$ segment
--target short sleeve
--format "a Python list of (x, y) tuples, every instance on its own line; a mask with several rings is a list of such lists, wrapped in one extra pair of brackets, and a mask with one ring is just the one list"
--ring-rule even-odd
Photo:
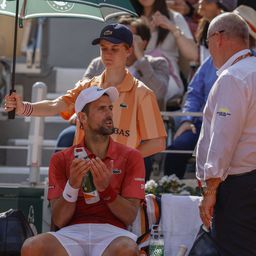
[(130, 152), (127, 159), (125, 175), (124, 181), (122, 185), (122, 189), (121, 194), (123, 197), (130, 198), (144, 199), (145, 195), (145, 170), (144, 161), (139, 151), (133, 149)]
[(68, 120), (75, 112), (75, 103), (76, 99), (81, 91), (86, 88), (89, 87), (90, 84), (85, 81), (80, 80), (80, 81), (77, 82), (75, 88), (72, 89), (67, 91), (67, 93), (63, 96), (61, 96), (57, 99), (62, 100), (66, 103), (67, 107), (66, 110), (60, 113), (63, 119)]
[(49, 172), (49, 177), (48, 196), (48, 200), (59, 198), (62, 194), (68, 179), (65, 172), (66, 168), (66, 162), (64, 156), (62, 152), (58, 152), (54, 154), (53, 155), (50, 161)]
[(156, 139), (154, 138), (166, 137), (166, 133), (163, 121), (158, 105), (155, 95), (151, 92), (148, 92), (142, 99), (139, 104), (138, 115), (138, 130), (140, 134), (141, 139), (143, 140)]

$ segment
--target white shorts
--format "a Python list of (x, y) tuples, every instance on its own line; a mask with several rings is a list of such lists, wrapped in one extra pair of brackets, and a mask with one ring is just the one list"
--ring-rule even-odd
[(117, 227), (110, 224), (76, 224), (74, 225), (68, 226), (61, 229), (56, 232), (48, 232), (57, 238), (59, 242), (60, 242), (67, 252), (69, 256), (98, 256), (102, 255), (104, 251), (111, 242), (115, 239), (121, 236), (125, 236), (130, 238), (136, 242), (137, 237), (136, 235), (126, 230)]

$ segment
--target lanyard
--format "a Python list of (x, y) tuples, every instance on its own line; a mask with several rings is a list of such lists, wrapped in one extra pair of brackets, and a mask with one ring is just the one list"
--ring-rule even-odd
[(252, 52), (249, 52), (245, 54), (240, 56), (234, 60), (234, 61), (231, 65), (231, 66), (243, 59), (245, 59), (245, 58), (253, 56)]

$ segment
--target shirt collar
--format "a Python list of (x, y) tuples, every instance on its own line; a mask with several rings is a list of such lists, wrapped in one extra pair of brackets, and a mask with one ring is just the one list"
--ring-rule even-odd
[(216, 73), (218, 77), (219, 76), (220, 76), (224, 70), (225, 70), (231, 66), (236, 59), (243, 55), (248, 53), (249, 52), (251, 51), (249, 49), (245, 49), (243, 50), (242, 50), (236, 53), (229, 58), (222, 66), (219, 70), (218, 69)]
[[(102, 160), (109, 159), (113, 160), (117, 159), (116, 145), (112, 138), (110, 136), (109, 143), (106, 155), (104, 159)], [(86, 147), (84, 139), (78, 146), (84, 147), (85, 150), (89, 158), (94, 158), (96, 157), (95, 154), (94, 154)]]
[[(127, 69), (126, 68), (126, 73), (125, 77), (121, 83), (119, 84), (118, 84), (117, 88), (119, 92), (125, 92), (129, 91), (133, 88), (133, 84), (134, 82), (133, 77)], [(95, 82), (97, 85), (102, 87), (103, 83), (104, 85), (105, 77), (105, 70), (102, 74), (96, 77), (95, 78), (93, 82)]]

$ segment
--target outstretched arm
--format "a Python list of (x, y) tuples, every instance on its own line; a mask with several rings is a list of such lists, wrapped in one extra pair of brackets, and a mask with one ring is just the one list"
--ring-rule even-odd
[(12, 95), (7, 95), (5, 98), (5, 102), (4, 107), (6, 112), (9, 112), (16, 108), (16, 113), (17, 115), (30, 116), (52, 116), (57, 114), (65, 110), (66, 108), (66, 104), (63, 100), (58, 98), (54, 100), (46, 100), (38, 102), (32, 103), (28, 102), (24, 102), (21, 97), (21, 96), (15, 93), (10, 94)]

